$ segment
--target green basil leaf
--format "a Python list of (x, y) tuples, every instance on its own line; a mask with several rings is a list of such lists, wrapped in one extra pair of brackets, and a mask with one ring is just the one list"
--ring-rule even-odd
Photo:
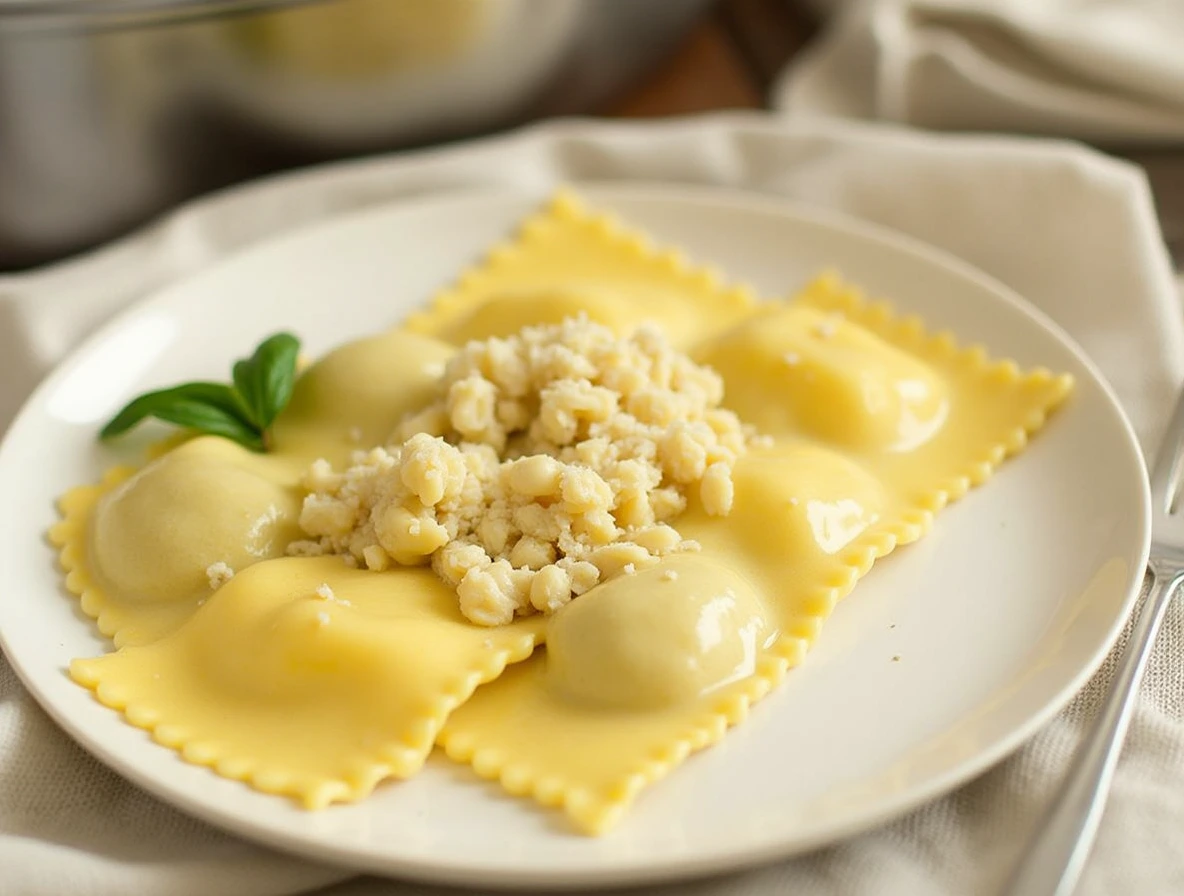
[(205, 383), (193, 383), (140, 396), (131, 402), (104, 427), (100, 434), (102, 439), (110, 439), (127, 431), (145, 419), (150, 417), (210, 434), (226, 437), (253, 450), (260, 451), (264, 448), (263, 436), (251, 423), (243, 418), (238, 403), (228, 386)]
[(107, 423), (100, 433), (100, 438), (109, 439), (123, 433), (150, 417), (209, 434), (225, 437), (256, 451), (268, 450), (270, 438), (268, 427), (291, 398), (296, 376), (296, 364), (300, 343), (294, 336), (280, 332), (260, 344), (251, 358), (236, 362), (233, 371), (233, 384), (194, 382), (141, 395), (129, 403)]
[(212, 405), (186, 399), (177, 399), (154, 410), (153, 415), (159, 419), (208, 434), (228, 438), (254, 451), (263, 451), (265, 447), (262, 435), (252, 424), (244, 421), (236, 414)]
[(280, 333), (270, 337), (259, 345), (251, 358), (238, 361), (233, 368), (233, 383), (249, 420), (260, 430), (266, 430), (290, 399), (295, 381), (296, 364), (300, 343), (296, 337), (286, 333)]

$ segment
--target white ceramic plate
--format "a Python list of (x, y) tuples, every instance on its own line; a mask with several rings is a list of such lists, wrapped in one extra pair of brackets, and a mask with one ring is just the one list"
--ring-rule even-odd
[(67, 661), (109, 649), (63, 589), (43, 532), (54, 521), (53, 498), (71, 485), (92, 480), (117, 456), (94, 441), (97, 428), (131, 393), (185, 379), (225, 376), (230, 361), (279, 328), (297, 331), (312, 353), (395, 322), (510, 229), (544, 197), (485, 193), (400, 204), (301, 231), (238, 255), (144, 302), (103, 329), (38, 389), (0, 447), (1, 543), (0, 635), (9, 660), (41, 704), (76, 740), (120, 773), (163, 799), (209, 822), (282, 849), (379, 873), (488, 887), (609, 885), (709, 873), (809, 849), (884, 821), (956, 786), (1013, 750), (1070, 698), (1102, 660), (1131, 604), (1146, 560), (1149, 506), (1144, 468), (1133, 434), (1105, 383), (1062, 332), (1003, 287), (947, 256), (871, 227), (744, 194), (684, 188), (586, 186), (586, 197), (771, 295), (788, 293), (826, 264), (929, 321), (1022, 362), (1074, 373), (1078, 388), (1030, 448), (988, 483), (942, 514), (931, 536), (880, 563), (828, 622), (813, 654), (742, 726), (644, 793), (620, 826), (601, 840), (573, 835), (558, 814), (504, 794), (466, 769), (436, 756), (412, 782), (385, 785), (364, 803), (310, 813), (184, 762), (67, 680)]

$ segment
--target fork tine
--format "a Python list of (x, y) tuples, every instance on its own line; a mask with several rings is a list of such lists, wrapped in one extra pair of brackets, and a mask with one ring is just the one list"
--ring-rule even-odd
[(1156, 458), (1150, 481), (1151, 495), (1157, 510), (1165, 513), (1170, 511), (1184, 462), (1184, 390), (1179, 397), (1171, 420)]

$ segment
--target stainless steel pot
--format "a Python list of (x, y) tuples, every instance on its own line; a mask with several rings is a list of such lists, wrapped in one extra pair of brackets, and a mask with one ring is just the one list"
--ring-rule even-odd
[(10, 270), (67, 254), (128, 229), (185, 197), (258, 174), (305, 163), (489, 132), (537, 116), (588, 111), (655, 61), (710, 0), (203, 0), (0, 0), (0, 269)]

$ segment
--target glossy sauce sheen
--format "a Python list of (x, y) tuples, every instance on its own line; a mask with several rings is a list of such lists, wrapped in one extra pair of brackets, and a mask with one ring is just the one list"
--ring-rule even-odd
[[(1068, 377), (1019, 370), (871, 305), (833, 278), (822, 277), (791, 301), (763, 302), (596, 214), (564, 195), (402, 328), (338, 348), (307, 370), (276, 426), (276, 451), (261, 457), (215, 437), (195, 438), (139, 471), (119, 470), (62, 498), (63, 521), (54, 529), (71, 589), (120, 650), (104, 657), (74, 661), (73, 677), (187, 759), (268, 792), (293, 795), (310, 807), (363, 797), (382, 779), (408, 777), (420, 768), (434, 744), (509, 790), (564, 809), (581, 831), (600, 834), (618, 820), (639, 790), (727, 731), (803, 657), (834, 605), (881, 556), (923, 534), (943, 504), (985, 480), (1004, 457), (1019, 450), (1071, 388)], [(354, 448), (382, 443), (401, 416), (431, 401), (440, 363), (464, 342), (581, 312), (622, 332), (647, 319), (726, 379), (725, 403), (774, 439), (736, 463), (734, 508), (727, 518), (710, 517), (693, 503), (675, 525), (703, 549), (603, 583), (548, 618), (530, 616), (493, 630), (465, 622), (452, 592), (424, 567), (376, 573), (349, 569), (338, 558), (283, 558), (283, 545), (297, 534), (300, 471), (317, 456), (341, 466)], [(211, 595), (204, 570), (225, 561), (238, 575)], [(316, 595), (324, 583), (336, 599)]]

